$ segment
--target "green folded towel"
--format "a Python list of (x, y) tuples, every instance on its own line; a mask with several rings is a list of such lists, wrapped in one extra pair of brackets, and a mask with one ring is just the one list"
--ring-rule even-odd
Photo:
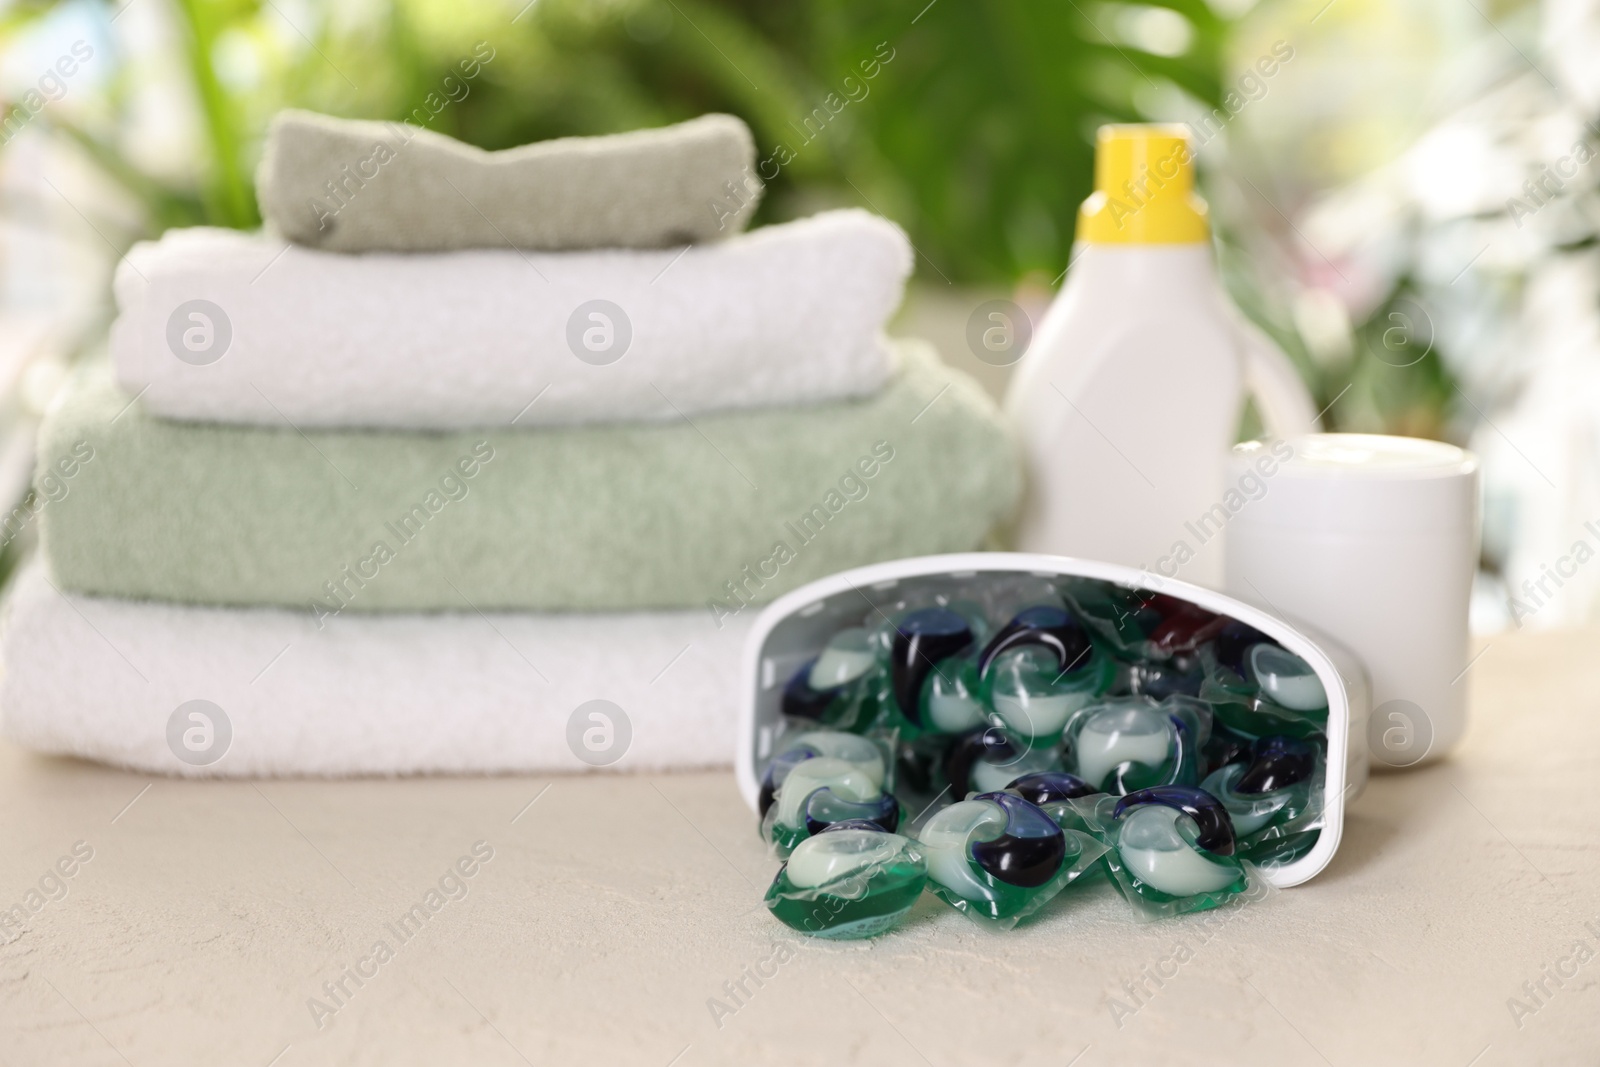
[(324, 614), (347, 610), (603, 610), (705, 606), (719, 617), (838, 570), (901, 556), (975, 549), (1016, 504), (1021, 488), (1019, 461), (992, 404), (971, 380), (948, 368), (921, 342), (898, 342), (896, 378), (873, 398), (836, 404), (706, 416), (665, 425), (613, 424), (568, 428), (495, 428), (448, 433), (306, 431), (170, 422), (150, 417), (113, 385), (103, 364), (83, 371), (41, 429), (39, 469), (43, 550), (60, 586), (85, 593), (202, 603), (288, 605)]
[(651, 248), (717, 240), (739, 233), (758, 203), (762, 185), (754, 176), (754, 141), (744, 122), (730, 115), (708, 115), (676, 125), (598, 137), (562, 138), (491, 153), (426, 129), (405, 124), (339, 119), (304, 111), (284, 111), (273, 119), (257, 175), (258, 198), (264, 219), (294, 243), (336, 252), (417, 252), (489, 247), (558, 250), (615, 247)]

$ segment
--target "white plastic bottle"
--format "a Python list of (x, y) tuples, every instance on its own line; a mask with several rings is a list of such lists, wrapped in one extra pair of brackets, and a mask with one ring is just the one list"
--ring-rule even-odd
[(1073, 266), (1010, 384), (1005, 406), (1024, 448), (1029, 490), (1015, 537), (1019, 550), (1079, 556), (1145, 568), (1153, 575), (1221, 587), (1223, 559), (1221, 535), (1242, 494), (1228, 494), (1227, 473), (1247, 389), (1254, 394), (1267, 429), (1276, 437), (1315, 431), (1317, 419), (1311, 397), (1285, 356), (1235, 309), (1216, 276), (1206, 205), (1193, 192), (1193, 160), (1185, 126), (1119, 125), (1101, 127), (1097, 139), (1096, 190), (1080, 211)]

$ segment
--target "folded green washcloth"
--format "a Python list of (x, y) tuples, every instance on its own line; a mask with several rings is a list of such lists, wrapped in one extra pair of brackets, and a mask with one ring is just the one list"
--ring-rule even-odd
[(898, 372), (887, 389), (867, 399), (826, 405), (704, 416), (665, 425), (611, 424), (569, 428), (494, 427), (462, 432), (314, 431), (168, 422), (150, 417), (113, 386), (103, 365), (86, 368), (41, 428), (39, 475), (43, 550), (59, 585), (84, 593), (202, 603), (288, 605), (318, 612), (453, 609), (594, 610), (704, 606), (720, 616), (841, 569), (901, 556), (975, 549), (1019, 499), (1021, 470), (994, 406), (971, 380), (948, 368), (921, 342), (897, 343)]
[(758, 203), (762, 185), (754, 176), (754, 141), (745, 123), (733, 116), (712, 114), (672, 126), (605, 136), (562, 138), (491, 153), (426, 129), (406, 124), (339, 119), (303, 111), (284, 111), (273, 119), (257, 175), (258, 200), (264, 217), (281, 235), (296, 243), (335, 252), (409, 252), (514, 247), (541, 251), (614, 247), (649, 248), (717, 240), (739, 232)]

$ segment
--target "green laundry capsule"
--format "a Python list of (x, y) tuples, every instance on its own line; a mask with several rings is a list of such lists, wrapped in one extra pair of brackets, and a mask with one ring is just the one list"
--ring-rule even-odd
[(872, 726), (878, 714), (888, 674), (879, 661), (872, 633), (863, 627), (851, 627), (836, 633), (814, 660), (807, 661), (792, 675), (783, 693), (782, 713), (791, 720), (812, 722), (816, 725), (862, 733)]
[(853, 761), (835, 756), (819, 755), (795, 763), (775, 791), (772, 804), (763, 818), (763, 834), (779, 857), (787, 857), (800, 842), (835, 823), (863, 819), (891, 832), (897, 828), (901, 810), (895, 797), (884, 789), (884, 770), (882, 762)]
[(1157, 785), (1195, 785), (1198, 779), (1200, 753), (1211, 732), (1211, 710), (1198, 699), (1177, 695), (1158, 702), (1146, 697), (1113, 698), (1084, 709), (1068, 725), (1065, 736), (1069, 753), (1065, 768), (1102, 792), (1120, 794)]
[(1112, 680), (1113, 666), (1109, 659), (1096, 652), (1089, 653), (1086, 663), (1078, 669), (1062, 672), (1054, 654), (1037, 647), (1028, 647), (1004, 654), (994, 663), (985, 677), (985, 691), (989, 705), (1010, 735), (1036, 746), (1054, 744), (1060, 740), (1063, 729), (1074, 714), (1102, 695)]
[(975, 920), (1007, 930), (1038, 910), (1086, 870), (1106, 849), (1088, 835), (1062, 829), (1045, 811), (1014, 794), (996, 792), (981, 794), (938, 811), (920, 830), (918, 837), (927, 861), (931, 888), (942, 899)]
[(800, 842), (765, 894), (765, 902), (774, 915), (787, 926), (813, 936), (832, 939), (860, 939), (880, 934), (899, 923), (919, 898), (928, 877), (922, 853), (913, 841), (870, 824), (840, 823)]

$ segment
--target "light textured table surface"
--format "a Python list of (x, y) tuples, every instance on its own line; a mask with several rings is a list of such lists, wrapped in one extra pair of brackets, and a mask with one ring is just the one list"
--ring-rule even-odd
[[(773, 871), (729, 774), (330, 782), (200, 783), (153, 779), (0, 747), (0, 906), (17, 906), (62, 857), (91, 850), (10, 943), (0, 944), (0, 1064), (19, 1065), (559, 1064), (861, 1063), (878, 1065), (1327, 1064), (1596, 1064), (1600, 1050), (1600, 814), (1593, 782), (1600, 769), (1600, 631), (1497, 638), (1468, 675), (1476, 718), (1467, 742), (1447, 763), (1377, 778), (1351, 809), (1342, 850), (1321, 877), (1208, 925), (1198, 917), (1140, 925), (1105, 883), (1009, 935), (985, 932), (926, 894), (902, 930), (868, 943), (806, 943), (771, 919), (758, 900)], [(404, 942), (393, 927), (480, 840), (494, 853)], [(322, 988), (358, 965), (371, 975), (334, 1002)]]

